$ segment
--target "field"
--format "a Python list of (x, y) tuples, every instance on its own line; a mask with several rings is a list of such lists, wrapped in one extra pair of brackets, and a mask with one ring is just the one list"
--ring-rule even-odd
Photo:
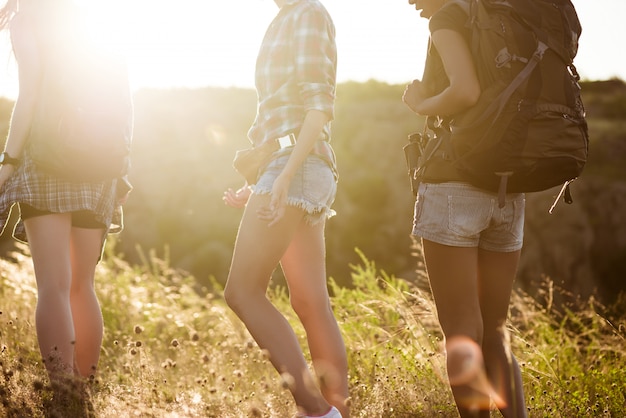
[[(87, 385), (90, 398), (86, 416), (109, 417), (291, 417), (297, 411), (281, 379), (241, 323), (222, 300), (220, 284), (199, 288), (195, 279), (184, 272), (171, 268), (167, 259), (144, 253), (144, 263), (133, 267), (113, 251), (114, 239), (97, 271), (98, 290), (105, 320), (105, 336), (98, 375)], [(353, 287), (339, 287), (334, 279), (329, 279), (333, 306), (343, 332), (349, 357), (353, 417), (454, 417), (457, 413), (446, 385), (440, 333), (433, 314), (433, 304), (426, 287), (393, 276), (378, 270), (375, 263), (357, 251), (362, 262), (351, 266)], [(509, 327), (512, 344), (521, 366), (530, 417), (626, 417), (626, 317), (609, 319), (600, 312), (609, 312), (591, 300), (575, 309), (557, 309), (549, 303), (557, 289), (546, 282), (542, 304), (518, 292), (514, 296)], [(36, 292), (30, 259), (25, 248), (0, 262), (0, 417), (81, 416), (85, 406), (52, 403), (50, 387), (38, 352), (34, 322)], [(304, 333), (289, 306), (287, 291), (278, 284), (269, 291), (272, 299), (288, 317), (305, 345)]]

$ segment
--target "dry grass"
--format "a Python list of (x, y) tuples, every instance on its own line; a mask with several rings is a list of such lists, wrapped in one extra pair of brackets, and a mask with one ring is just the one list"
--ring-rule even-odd
[[(199, 287), (194, 278), (170, 268), (167, 261), (147, 255), (142, 266), (132, 266), (109, 252), (97, 272), (97, 282), (106, 328), (98, 377), (87, 384), (88, 402), (60, 400), (49, 384), (38, 354), (34, 323), (36, 293), (29, 256), (16, 253), (12, 260), (0, 260), (0, 415), (10, 417), (76, 416), (119, 417), (291, 417), (296, 409), (283, 381), (239, 321), (223, 302), (220, 285), (214, 283), (210, 288)], [(352, 410), (355, 417), (455, 417), (456, 412), (446, 383), (440, 331), (436, 324), (430, 294), (402, 280), (377, 271), (375, 264), (362, 256), (362, 264), (353, 266), (353, 288), (341, 288), (331, 281), (332, 301), (349, 353)], [(521, 364), (530, 417), (626, 417), (624, 386), (626, 380), (625, 319), (608, 320), (599, 315), (597, 306), (591, 303), (582, 310), (557, 312), (551, 307), (546, 308), (517, 293), (510, 323), (512, 343)], [(304, 333), (289, 306), (285, 289), (274, 288), (270, 296), (289, 317), (304, 345)]]

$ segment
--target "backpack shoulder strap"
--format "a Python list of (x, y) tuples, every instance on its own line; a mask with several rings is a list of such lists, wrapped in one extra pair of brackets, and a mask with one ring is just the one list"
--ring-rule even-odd
[[(484, 111), (481, 116), (471, 125), (464, 128), (462, 127), (458, 127), (458, 132), (461, 132), (465, 129), (473, 129), (474, 126), (484, 122), (488, 118), (492, 118), (492, 122), (491, 127), (494, 124), (506, 105), (509, 99), (512, 95), (530, 75), (535, 68), (542, 59), (544, 54), (548, 47), (545, 43), (539, 42), (537, 47), (531, 58), (522, 71), (520, 71), (514, 79), (509, 84)], [(486, 132), (489, 132), (489, 128)]]

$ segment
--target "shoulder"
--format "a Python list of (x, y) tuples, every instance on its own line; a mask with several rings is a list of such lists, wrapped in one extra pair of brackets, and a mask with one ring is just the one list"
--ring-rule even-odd
[(326, 8), (317, 0), (302, 0), (293, 4), (292, 15), (293, 19), (301, 25), (309, 26), (326, 27), (328, 26), (333, 27), (333, 22), (331, 17)]
[(464, 0), (453, 0), (448, 2), (438, 11), (432, 16), (429, 22), (429, 28), (431, 33), (439, 29), (450, 29), (459, 32), (464, 32), (466, 29), (465, 25), (468, 19), (469, 11), (469, 4)]

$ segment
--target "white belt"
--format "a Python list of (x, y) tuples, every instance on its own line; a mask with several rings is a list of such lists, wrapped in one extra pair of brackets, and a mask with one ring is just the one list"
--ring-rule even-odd
[(274, 140), (278, 145), (279, 149), (282, 149), (293, 146), (296, 144), (296, 136), (294, 133), (290, 133), (290, 134), (277, 138)]

